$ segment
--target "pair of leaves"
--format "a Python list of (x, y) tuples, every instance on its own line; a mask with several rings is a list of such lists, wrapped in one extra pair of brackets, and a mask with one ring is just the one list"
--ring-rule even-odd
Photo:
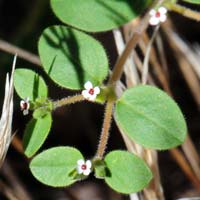
[[(139, 191), (141, 190), (148, 184), (152, 177), (152, 175), (149, 169), (146, 165), (143, 160), (132, 154), (125, 151), (113, 151), (106, 155), (105, 160), (108, 172), (107, 176), (105, 178), (106, 183), (112, 188), (118, 192), (127, 194)], [(58, 187), (62, 187), (70, 185), (76, 181), (70, 174), (76, 167), (78, 159), (83, 159), (82, 155), (77, 149), (70, 147), (55, 147), (57, 148), (52, 148), (43, 152), (38, 155), (31, 161), (30, 166), (31, 171), (36, 178), (43, 183), (51, 186)]]
[(91, 32), (98, 32), (110, 30), (118, 27), (127, 23), (141, 14), (146, 7), (153, 1), (151, 0), (105, 0), (107, 1), (101, 0), (87, 0), (81, 1), (83, 0), (51, 0), (51, 6), (55, 14), (59, 19), (65, 23), (80, 29)]
[[(39, 98), (47, 98), (48, 96), (48, 89), (42, 77), (37, 74), (33, 71), (28, 69), (16, 69), (14, 75), (14, 84), (16, 91), (21, 98), (24, 99), (29, 96), (30, 101), (34, 101)], [(47, 137), (51, 127), (52, 121), (51, 113), (48, 113), (43, 117), (36, 119), (32, 118), (27, 125), (25, 131), (23, 139), (23, 145), (26, 156), (30, 157), (34, 155), (44, 142), (45, 141)]]

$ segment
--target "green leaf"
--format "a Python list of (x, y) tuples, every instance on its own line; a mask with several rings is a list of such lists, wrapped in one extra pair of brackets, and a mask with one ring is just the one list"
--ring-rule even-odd
[(113, 151), (106, 155), (105, 160), (108, 170), (108, 176), (106, 176), (105, 180), (108, 185), (112, 188), (118, 192), (126, 194), (134, 193), (139, 191), (146, 187), (150, 181), (152, 177), (152, 174), (150, 170), (143, 160), (136, 156), (126, 151), (122, 151), (118, 150), (117, 151)]
[(184, 0), (182, 1), (194, 4), (200, 4), (200, 0)]
[(100, 43), (90, 36), (82, 32), (63, 26), (52, 26), (45, 30), (40, 38), (39, 43), (39, 54), (43, 65), (46, 72), (51, 78), (55, 82), (61, 86), (71, 89), (82, 89), (85, 82), (89, 81), (93, 83), (93, 85), (100, 85), (106, 77), (108, 73), (108, 61), (104, 49)]
[(56, 147), (47, 150), (43, 152), (38, 155), (31, 161), (30, 166), (31, 171), (35, 178), (39, 180), (41, 182), (47, 185), (57, 187), (62, 187), (67, 186), (75, 182), (76, 181), (73, 177), (69, 175), (76, 167), (76, 164), (79, 159), (83, 159), (83, 157), (81, 153), (76, 149), (71, 147)]
[(115, 114), (117, 123), (120, 128), (132, 139), (138, 143), (148, 148), (153, 148), (162, 150), (172, 148), (177, 146), (184, 142), (186, 135), (187, 129), (185, 121), (183, 115), (181, 111), (177, 105), (167, 94), (160, 90), (154, 87), (150, 86), (138, 86), (127, 90), (117, 102)]
[(86, 31), (93, 32), (97, 32), (109, 30), (113, 29), (125, 24), (140, 15), (144, 9), (153, 0), (94, 0), (55, 0), (51, 0), (51, 6), (56, 16), (62, 21), (70, 25)]
[(27, 97), (32, 101), (39, 97), (47, 97), (48, 95), (48, 89), (43, 79), (43, 78), (33, 71), (28, 69), (24, 69), (22, 68), (20, 69), (16, 69), (14, 73), (14, 84), (17, 94), (23, 99)]
[(27, 124), (24, 135), (23, 140), (23, 145), (26, 156), (29, 157), (33, 156), (38, 150), (42, 145), (46, 139), (49, 133), (51, 128), (52, 120), (51, 113), (47, 113), (43, 118), (33, 119)]

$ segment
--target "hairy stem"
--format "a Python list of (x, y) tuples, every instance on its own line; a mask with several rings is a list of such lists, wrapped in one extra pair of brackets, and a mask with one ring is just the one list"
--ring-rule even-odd
[(72, 96), (64, 98), (60, 100), (54, 101), (53, 104), (53, 109), (58, 109), (56, 108), (71, 104), (85, 100), (85, 98), (81, 95), (74, 95), (76, 96)]
[(104, 155), (106, 147), (108, 142), (109, 134), (109, 130), (111, 125), (112, 115), (113, 108), (114, 104), (114, 101), (113, 101), (109, 99), (108, 99), (105, 109), (104, 119), (103, 124), (102, 130), (100, 138), (100, 142), (99, 143), (97, 152), (96, 156), (98, 159), (102, 159)]
[(178, 13), (182, 15), (191, 19), (193, 19), (199, 21), (200, 21), (200, 13), (196, 11), (190, 9), (180, 5), (171, 3), (167, 3), (169, 4), (166, 4), (166, 6), (168, 9)]

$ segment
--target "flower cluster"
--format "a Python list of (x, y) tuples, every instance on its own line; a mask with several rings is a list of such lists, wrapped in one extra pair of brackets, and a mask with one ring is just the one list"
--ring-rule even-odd
[(94, 101), (99, 93), (100, 93), (100, 88), (98, 86), (94, 87), (93, 86), (91, 82), (89, 81), (87, 81), (84, 85), (85, 90), (82, 91), (82, 94), (84, 98), (90, 101)]
[(92, 164), (90, 160), (87, 160), (85, 163), (85, 161), (81, 159), (77, 161), (77, 169), (76, 167), (78, 174), (82, 174), (86, 176), (88, 176), (91, 172), (91, 170)]
[(149, 15), (150, 13), (151, 18), (150, 16), (149, 24), (155, 26), (161, 23), (161, 22), (165, 22), (167, 18), (167, 9), (165, 7), (161, 7), (156, 10), (154, 9), (150, 10)]

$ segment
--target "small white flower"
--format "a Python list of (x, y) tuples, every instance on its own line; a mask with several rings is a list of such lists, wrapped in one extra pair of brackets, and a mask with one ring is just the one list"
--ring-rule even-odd
[(100, 92), (100, 88), (98, 86), (94, 87), (93, 86), (91, 82), (89, 81), (87, 81), (84, 85), (85, 90), (82, 91), (82, 94), (84, 98), (88, 100), (93, 101), (97, 98), (96, 97)]
[(20, 101), (20, 105), (22, 112), (23, 110), (23, 115), (28, 115), (30, 106), (29, 99), (29, 97), (26, 97), (26, 98)]
[(77, 161), (77, 170), (78, 174), (82, 174), (86, 176), (88, 176), (91, 172), (91, 170), (92, 164), (90, 160), (87, 160), (85, 163), (85, 161), (81, 159)]
[(151, 16), (149, 21), (150, 25), (154, 25), (153, 26), (157, 25), (161, 22), (165, 22), (167, 18), (167, 9), (165, 7), (161, 7), (159, 8), (158, 9), (158, 10), (153, 9), (149, 11), (151, 12), (149, 12), (150, 16)]

